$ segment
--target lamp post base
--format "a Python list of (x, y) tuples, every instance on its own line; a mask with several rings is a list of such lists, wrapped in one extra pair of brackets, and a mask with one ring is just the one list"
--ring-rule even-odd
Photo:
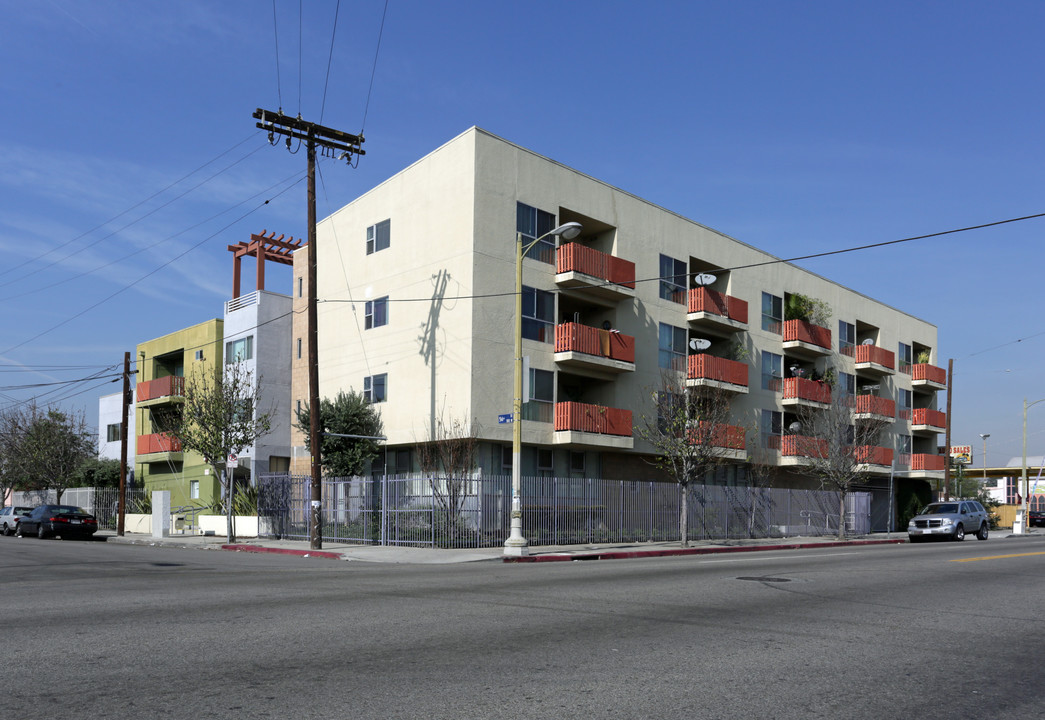
[(525, 538), (521, 537), (518, 538), (510, 537), (505, 541), (503, 555), (506, 557), (524, 557), (529, 555), (528, 543)]

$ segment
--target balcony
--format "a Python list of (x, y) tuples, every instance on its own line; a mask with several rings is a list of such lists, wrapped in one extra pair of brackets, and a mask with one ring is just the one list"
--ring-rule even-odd
[(743, 427), (725, 424), (715, 424), (709, 427), (709, 423), (698, 423), (698, 429), (692, 431), (691, 443), (697, 443), (706, 442), (710, 444), (716, 456), (736, 460), (746, 460), (746, 431)]
[(559, 366), (576, 370), (599, 378), (608, 379), (617, 374), (634, 371), (635, 345), (634, 337), (616, 332), (592, 327), (572, 322), (556, 325), (555, 334), (555, 351), (554, 360)]
[(798, 377), (791, 377), (780, 380), (780, 391), (782, 395), (783, 406), (804, 406), (820, 408), (825, 408), (831, 404), (831, 388), (825, 383)]
[(935, 434), (945, 432), (946, 428), (946, 413), (939, 411), (926, 408), (914, 408), (911, 419), (912, 425), (911, 429), (913, 433), (926, 434)]
[(947, 381), (946, 374), (946, 370), (929, 364), (915, 364), (902, 369), (911, 375), (912, 381), (912, 387), (915, 391), (928, 392), (946, 389)]
[(148, 406), (162, 404), (181, 400), (184, 394), (184, 377), (172, 376), (167, 376), (161, 378), (137, 383), (136, 387), (137, 403), (141, 406)]
[(885, 376), (893, 374), (895, 370), (895, 353), (874, 345), (857, 345), (841, 348), (841, 354), (851, 357), (855, 360), (855, 370), (868, 375)]
[(182, 461), (183, 457), (182, 447), (179, 441), (161, 433), (139, 435), (136, 440), (136, 459), (140, 462)]
[(746, 363), (713, 356), (706, 354), (696, 354), (687, 356), (687, 387), (710, 387), (737, 393), (748, 393), (748, 381), (749, 369)]
[(557, 274), (554, 279), (559, 288), (577, 292), (592, 300), (607, 304), (611, 304), (635, 297), (635, 264), (575, 242), (560, 245), (556, 253)]
[(779, 438), (781, 458), (780, 462), (781, 466), (807, 465), (811, 462), (811, 458), (823, 458), (827, 456), (827, 444), (824, 440), (806, 436), (796, 435), (786, 435)]
[(747, 302), (704, 287), (700, 287), (688, 290), (687, 320), (694, 327), (709, 332), (721, 335), (728, 335), (734, 332), (746, 330), (748, 326), (748, 306)]
[(554, 432), (553, 444), (577, 447), (588, 447), (606, 449), (633, 449), (632, 426), (632, 411), (579, 402), (568, 401), (555, 403)]
[(872, 395), (859, 395), (854, 398), (854, 420), (868, 420), (891, 421), (895, 419), (895, 401)]
[(814, 358), (832, 355), (831, 342), (831, 333), (829, 329), (814, 325), (807, 320), (785, 320), (781, 326), (783, 348), (796, 357)]
[(894, 453), (892, 449), (879, 446), (857, 446), (852, 448), (854, 457), (861, 471), (873, 473), (888, 473), (892, 465)]

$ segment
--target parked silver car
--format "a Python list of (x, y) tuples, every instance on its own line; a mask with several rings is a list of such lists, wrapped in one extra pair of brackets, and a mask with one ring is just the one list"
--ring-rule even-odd
[(924, 508), (921, 513), (910, 520), (908, 527), (909, 540), (914, 543), (930, 537), (942, 537), (958, 541), (964, 540), (966, 533), (975, 533), (977, 540), (987, 540), (989, 531), (989, 517), (987, 512), (979, 502), (972, 500), (956, 500), (931, 503)]
[(10, 536), (15, 532), (19, 518), (31, 513), (33, 507), (14, 506), (0, 507), (0, 533), (6, 536)]

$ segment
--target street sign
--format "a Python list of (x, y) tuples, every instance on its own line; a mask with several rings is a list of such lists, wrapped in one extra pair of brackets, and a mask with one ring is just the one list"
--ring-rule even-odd
[(512, 423), (514, 420), (514, 413), (509, 413), (505, 414), (498, 414), (498, 424)]
[(227, 460), (226, 467), (230, 469), (238, 468), (238, 456), (235, 454), (230, 454)]

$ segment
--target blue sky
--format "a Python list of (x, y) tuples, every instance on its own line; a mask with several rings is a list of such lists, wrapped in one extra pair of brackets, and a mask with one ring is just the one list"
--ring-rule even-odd
[[(5, 29), (0, 51), (0, 83), (7, 131), (0, 136), (0, 294), (6, 309), (0, 346), (0, 405), (33, 397), (84, 409), (93, 424), (99, 396), (119, 389), (105, 378), (73, 385), (22, 387), (108, 374), (138, 342), (217, 316), (231, 293), (232, 259), (226, 247), (264, 229), (305, 236), (304, 156), (269, 146), (250, 115), (256, 107), (277, 109), (366, 137), (366, 154), (355, 168), (322, 162), (318, 213), (324, 217), (473, 124), (782, 258), (882, 242), (1045, 212), (1045, 145), (1042, 140), (1045, 4), (1038, 2), (627, 2), (599, 0), (513, 2), (389, 0), (378, 53), (384, 0), (312, 0), (294, 1), (0, 0)], [(1045, 398), (1045, 383), (1038, 374), (1045, 342), (1045, 323), (1033, 309), (1043, 264), (1043, 218), (798, 263), (804, 267), (938, 325), (940, 366), (955, 359), (952, 444), (972, 444), (980, 467), (981, 433), (989, 433), (988, 464), (997, 464), (1021, 453), (1022, 402)], [(1045, 402), (1028, 415), (1029, 453), (1045, 453)], [(268, 288), (289, 287), (289, 274), (268, 270)]]

